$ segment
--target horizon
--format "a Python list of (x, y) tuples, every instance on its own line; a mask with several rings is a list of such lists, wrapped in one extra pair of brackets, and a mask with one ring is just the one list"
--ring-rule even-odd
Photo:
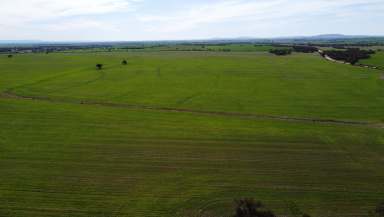
[(247, 38), (264, 39), (286, 37), (306, 37), (334, 33), (348, 35), (384, 36), (384, 30), (376, 20), (384, 20), (384, 2), (377, 0), (342, 0), (335, 2), (324, 0), (314, 0), (310, 1), (298, 0), (289, 1), (285, 0), (212, 0), (208, 2), (201, 0), (180, 2), (173, 0), (156, 1), (152, 0), (69, 0), (64, 2), (57, 0), (16, 0), (0, 3), (0, 26), (2, 30), (1, 41), (9, 40), (48, 41), (56, 42), (67, 41), (101, 42), (126, 41), (169, 41), (192, 40), (204, 40), (216, 38)]
[(350, 35), (338, 34), (323, 34), (313, 35), (291, 36), (281, 36), (260, 38), (249, 36), (228, 37), (228, 38), (224, 37), (202, 38), (181, 39), (177, 39), (171, 40), (173, 39), (153, 40), (109, 40), (105, 41), (89, 40), (50, 40), (30, 39), (12, 40), (4, 39), (0, 39), (0, 44), (25, 44), (30, 43), (34, 44), (43, 43), (119, 43), (142, 42), (176, 42), (180, 41), (181, 42), (186, 41), (195, 42), (202, 41), (206, 42), (207, 41), (218, 41), (222, 40), (237, 41), (245, 40), (254, 41), (261, 40), (259, 41), (266, 40), (303, 39), (312, 39), (312, 38), (316, 40), (324, 37), (326, 40), (334, 38), (339, 39), (348, 39), (371, 38), (384, 38), (384, 35), (365, 35), (361, 34), (357, 35)]

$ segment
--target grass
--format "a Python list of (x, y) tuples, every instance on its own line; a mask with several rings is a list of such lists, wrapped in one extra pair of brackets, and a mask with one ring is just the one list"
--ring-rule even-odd
[[(328, 118), (369, 121), (381, 121), (384, 116), (384, 99), (382, 95), (384, 88), (384, 81), (379, 79), (381, 74), (374, 70), (364, 69), (327, 62), (316, 55), (297, 54), (283, 58), (267, 54), (247, 53), (231, 54), (174, 52), (170, 53), (134, 53), (75, 54), (29, 55), (14, 58), (1, 66), (6, 70), (4, 82), (9, 84), (9, 79), (19, 79), (15, 74), (33, 71), (30, 75), (23, 76), (26, 81), (6, 88), (14, 88), (14, 92), (30, 96), (45, 96), (85, 100), (92, 100), (148, 106), (214, 111), (249, 113), (303, 117)], [(104, 63), (105, 69), (101, 71), (95, 70), (95, 63)], [(128, 65), (123, 67), (120, 63), (122, 59), (128, 59)], [(45, 66), (49, 71), (39, 70)], [(35, 68), (36, 63), (42, 64)], [(14, 66), (17, 71), (11, 71)]]
[[(17, 55), (12, 60), (0, 55), (0, 90), (28, 96), (49, 96), (52, 100), (31, 100), (0, 97), (0, 216), (87, 216), (190, 217), (199, 212), (218, 216), (230, 213), (233, 199), (243, 197), (253, 197), (263, 201), (280, 214), (287, 214), (286, 201), (295, 202), (304, 211), (314, 216), (365, 216), (377, 202), (384, 198), (383, 129), (370, 126), (258, 119), (237, 115), (217, 115), (142, 109), (138, 107), (124, 107), (84, 104), (78, 103), (83, 100), (184, 109), (304, 117), (314, 117), (381, 122), (383, 115), (383, 83), (377, 71), (327, 62), (315, 55), (300, 54), (284, 57), (277, 57), (263, 53), (218, 53), (158, 52), (144, 53), (125, 53)], [(100, 71), (94, 69), (95, 63), (104, 63), (106, 68)], [(119, 65), (123, 57), (129, 61), (127, 66)]]
[(375, 55), (374, 53), (371, 57), (372, 58), (361, 60), (361, 63), (375, 66), (378, 66), (384, 69), (384, 51), (377, 51)]

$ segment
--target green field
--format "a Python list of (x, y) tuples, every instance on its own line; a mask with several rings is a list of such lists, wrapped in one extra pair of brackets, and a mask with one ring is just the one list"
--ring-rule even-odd
[[(262, 201), (281, 215), (290, 215), (287, 204), (295, 203), (304, 211), (316, 217), (331, 216), (366, 216), (378, 202), (384, 199), (384, 83), (380, 71), (327, 62), (316, 54), (296, 54), (280, 57), (263, 52), (154, 52), (61, 53), (16, 55), (12, 59), (0, 54), (0, 125), (0, 216), (41, 216), (166, 217), (230, 216), (234, 198), (252, 197)], [(104, 63), (104, 70), (95, 70), (95, 63)], [(120, 64), (124, 58), (129, 62), (126, 66)]]
[(380, 68), (384, 69), (384, 51), (377, 51), (375, 55), (374, 53), (371, 57), (372, 58), (362, 60), (360, 61), (361, 63), (370, 65), (382, 67)]
[(190, 51), (192, 52), (197, 51), (202, 52), (200, 51), (213, 52), (267, 52), (272, 49), (277, 47), (271, 45), (261, 44), (253, 44), (246, 43), (242, 44), (203, 44), (199, 45), (195, 44), (179, 44), (157, 45), (140, 44), (126, 45), (122, 45), (114, 46), (110, 48), (105, 48), (83, 49), (78, 49), (66, 51), (64, 52), (71, 52), (71, 53), (75, 52), (79, 53), (90, 52), (117, 52), (121, 51), (138, 52), (157, 52), (162, 51), (160, 52), (166, 51), (170, 52), (171, 51)]

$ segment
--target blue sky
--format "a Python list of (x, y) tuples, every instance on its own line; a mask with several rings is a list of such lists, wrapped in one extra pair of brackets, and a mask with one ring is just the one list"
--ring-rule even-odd
[(358, 35), (384, 35), (384, 0), (204, 0), (71, 0), (0, 0), (0, 40), (52, 40), (56, 41), (69, 40), (103, 41), (120, 40), (164, 40), (218, 38), (233, 37), (259, 37), (300, 36), (336, 33)]

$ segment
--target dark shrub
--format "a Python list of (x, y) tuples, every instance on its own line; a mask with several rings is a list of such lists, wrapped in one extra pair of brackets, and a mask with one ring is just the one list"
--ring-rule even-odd
[(9, 56), (8, 54), (8, 58), (12, 58), (14, 56), (10, 54)]
[(309, 53), (313, 53), (318, 51), (319, 50), (315, 47), (309, 46), (293, 46), (293, 50), (296, 52)]
[(236, 204), (235, 213), (234, 217), (276, 217), (276, 216), (273, 212), (266, 208), (264, 206), (262, 203), (249, 198), (250, 199), (246, 199), (236, 200), (235, 202)]
[(271, 48), (270, 53), (272, 53), (279, 56), (285, 55), (289, 55), (293, 52), (292, 51), (291, 49), (272, 49)]
[(123, 60), (122, 63), (122, 65), (127, 65), (128, 64), (127, 60)]
[(384, 201), (380, 203), (376, 206), (376, 207), (375, 211), (376, 215), (380, 217), (384, 217)]
[(103, 68), (103, 64), (96, 64), (96, 68), (99, 70), (101, 70)]
[(339, 49), (345, 49), (347, 48), (343, 45), (332, 45), (332, 48)]

